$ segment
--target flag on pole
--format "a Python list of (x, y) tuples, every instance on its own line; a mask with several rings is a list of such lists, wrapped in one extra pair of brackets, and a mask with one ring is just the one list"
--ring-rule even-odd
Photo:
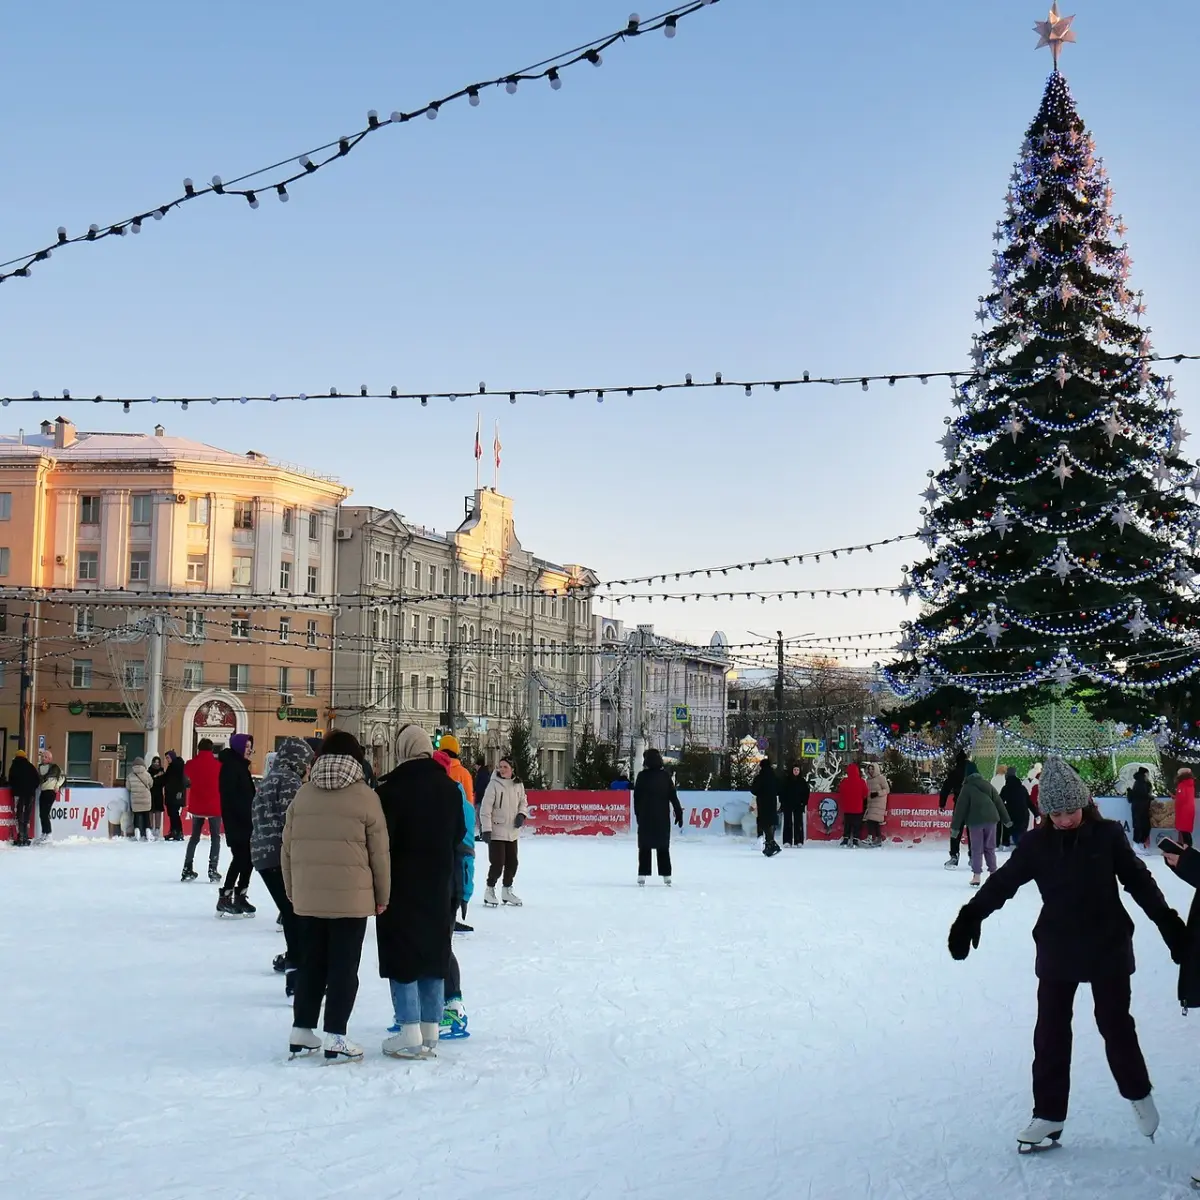
[(482, 458), (482, 449), (480, 431), (480, 418), (477, 413), (477, 425), (474, 449), (474, 456), (477, 462)]
[(499, 434), (499, 425), (497, 420), (495, 427), (494, 442), (493, 446), (495, 466), (498, 472), (501, 464), (501, 453), (502, 447)]

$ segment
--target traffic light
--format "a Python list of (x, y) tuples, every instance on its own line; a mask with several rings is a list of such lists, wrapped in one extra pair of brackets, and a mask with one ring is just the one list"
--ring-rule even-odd
[(837, 750), (840, 752), (846, 752), (848, 743), (847, 738), (847, 730), (845, 726), (837, 726)]

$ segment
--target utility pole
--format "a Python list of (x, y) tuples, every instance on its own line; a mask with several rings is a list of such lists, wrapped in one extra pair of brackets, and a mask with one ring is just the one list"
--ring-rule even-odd
[(165, 620), (162, 613), (157, 613), (150, 617), (146, 691), (143, 722), (146, 733), (144, 756), (147, 762), (159, 755), (159, 737), (162, 723)]
[(29, 730), (31, 689), (32, 681), (29, 657), (30, 629), (30, 616), (25, 614), (22, 622), (18, 740), (18, 749), (28, 752), (27, 739)]
[(636, 773), (641, 769), (642, 757), (646, 748), (645, 709), (645, 678), (647, 631), (643, 625), (636, 630), (635, 663), (635, 673), (632, 691), (632, 707), (631, 728), (632, 748), (630, 770), (631, 779), (636, 777)]
[(448, 647), (447, 678), (447, 709), (446, 714), (449, 733), (454, 733), (456, 724), (458, 679), (457, 668), (456, 640), (457, 634), (457, 628), (452, 626), (451, 640)]
[(775, 728), (776, 768), (782, 767), (784, 759), (784, 729), (785, 725), (783, 708), (784, 704), (784, 644), (782, 631), (777, 631), (777, 674), (775, 688), (776, 711)]

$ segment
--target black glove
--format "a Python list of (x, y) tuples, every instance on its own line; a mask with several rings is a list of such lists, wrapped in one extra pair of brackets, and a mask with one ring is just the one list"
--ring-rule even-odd
[(523, 813), (519, 813), (515, 816), (514, 823), (515, 827), (518, 829), (522, 828), (527, 819), (527, 815)]
[(682, 829), (684, 824), (683, 819), (682, 811), (681, 811), (675, 815), (675, 823), (678, 828)]
[(952, 924), (949, 932), (948, 943), (949, 952), (956, 961), (962, 961), (967, 958), (971, 948), (978, 948), (981, 934), (981, 923), (965, 905)]
[(490, 844), (491, 839), (491, 835), (490, 831), (483, 831), (480, 835), (480, 840), (486, 844)]
[(1168, 915), (1159, 922), (1158, 927), (1173, 961), (1177, 965), (1182, 964), (1187, 952), (1190, 940), (1185, 922), (1175, 910), (1170, 910)]

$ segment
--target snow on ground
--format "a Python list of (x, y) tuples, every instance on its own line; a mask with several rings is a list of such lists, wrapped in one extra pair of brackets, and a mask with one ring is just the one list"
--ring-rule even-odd
[[(967, 895), (967, 871), (943, 872), (943, 848), (847, 851), (814, 845), (765, 860), (748, 844), (718, 839), (676, 844), (676, 888), (634, 887), (634, 848), (625, 840), (539, 839), (522, 842), (521, 910), (471, 910), (477, 934), (457, 941), (474, 1037), (442, 1048), (438, 1062), (405, 1064), (378, 1054), (391, 1009), (369, 932), (352, 1032), (369, 1050), (361, 1065), (285, 1060), (290, 1013), (269, 961), (282, 947), (264, 889), (255, 883), (256, 921), (215, 921), (215, 887), (179, 884), (179, 846), (100, 842), (0, 852), (0, 1013), (9, 1036), (0, 1077), (0, 1195), (18, 1200), (256, 1200), (261, 1197), (540, 1200), (807, 1198), (811, 1200), (972, 1200), (984, 1197), (1150, 1200), (1187, 1196), (1197, 1137), (1200, 1018), (1184, 1021), (1174, 1000), (1176, 974), (1154, 930), (1139, 913), (1134, 1005), (1164, 1120), (1157, 1146), (1142, 1140), (1108, 1073), (1085, 990), (1078, 1006), (1072, 1115), (1061, 1151), (1019, 1159), (1013, 1137), (1027, 1120), (1035, 987), (1029, 934), (1038, 904), (1032, 889), (985, 925), (980, 951), (957, 965), (944, 948), (948, 924)], [(1191, 896), (1157, 861), (1152, 868), (1177, 906)]]

